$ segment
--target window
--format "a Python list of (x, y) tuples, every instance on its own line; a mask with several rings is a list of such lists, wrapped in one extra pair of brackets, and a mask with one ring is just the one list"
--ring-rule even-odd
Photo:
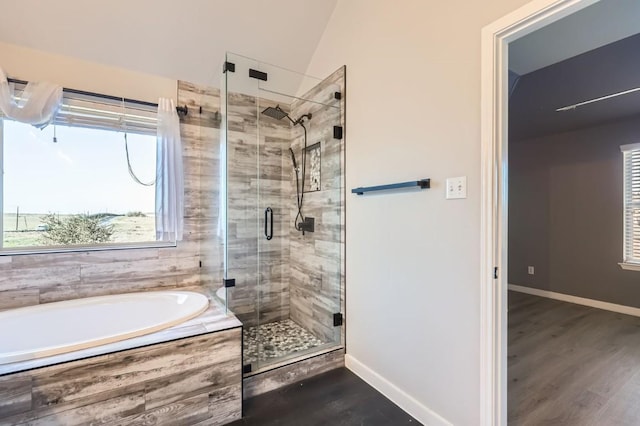
[(84, 95), (65, 94), (63, 105), (53, 124), (42, 130), (7, 119), (0, 119), (0, 160), (3, 171), (0, 188), (0, 210), (3, 215), (0, 245), (3, 252), (53, 250), (95, 247), (148, 245), (156, 242), (155, 221), (156, 116), (156, 108)]
[(634, 144), (621, 146), (624, 162), (624, 233), (624, 261), (619, 265), (625, 269), (640, 270), (640, 144)]

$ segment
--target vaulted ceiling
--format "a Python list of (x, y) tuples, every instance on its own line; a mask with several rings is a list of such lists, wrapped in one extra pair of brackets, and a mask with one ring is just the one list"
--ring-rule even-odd
[(223, 61), (225, 50), (235, 52), (297, 71), (305, 71), (335, 7), (337, 0), (144, 0), (66, 0), (62, 1), (18, 0), (3, 2), (0, 17), (0, 41), (175, 79), (218, 85), (220, 67)]

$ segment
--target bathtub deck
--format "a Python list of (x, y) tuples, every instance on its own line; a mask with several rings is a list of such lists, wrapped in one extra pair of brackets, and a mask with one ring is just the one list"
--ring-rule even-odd
[[(199, 316), (183, 323), (154, 333), (95, 347), (58, 355), (0, 365), (0, 376), (18, 372), (82, 359), (151, 345), (230, 329), (242, 326), (241, 322), (231, 313), (226, 314), (223, 307), (211, 302), (209, 309)], [(105, 321), (110, 320), (105, 317)]]

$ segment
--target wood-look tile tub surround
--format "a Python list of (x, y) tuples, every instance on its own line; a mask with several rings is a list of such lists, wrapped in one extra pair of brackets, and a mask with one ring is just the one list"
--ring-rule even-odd
[(0, 377), (0, 425), (66, 425), (95, 424), (128, 425), (224, 425), (240, 418), (242, 409), (241, 346), (241, 326), (231, 329), (125, 351), (118, 352), (7, 375)]

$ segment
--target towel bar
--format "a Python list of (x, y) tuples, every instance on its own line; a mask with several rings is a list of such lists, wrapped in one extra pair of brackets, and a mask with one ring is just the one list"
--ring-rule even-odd
[(400, 183), (391, 184), (374, 186), (353, 188), (351, 192), (358, 195), (362, 195), (367, 192), (396, 189), (405, 188), (418, 187), (421, 189), (426, 189), (430, 188), (430, 179), (427, 178), (416, 181), (412, 181)]

